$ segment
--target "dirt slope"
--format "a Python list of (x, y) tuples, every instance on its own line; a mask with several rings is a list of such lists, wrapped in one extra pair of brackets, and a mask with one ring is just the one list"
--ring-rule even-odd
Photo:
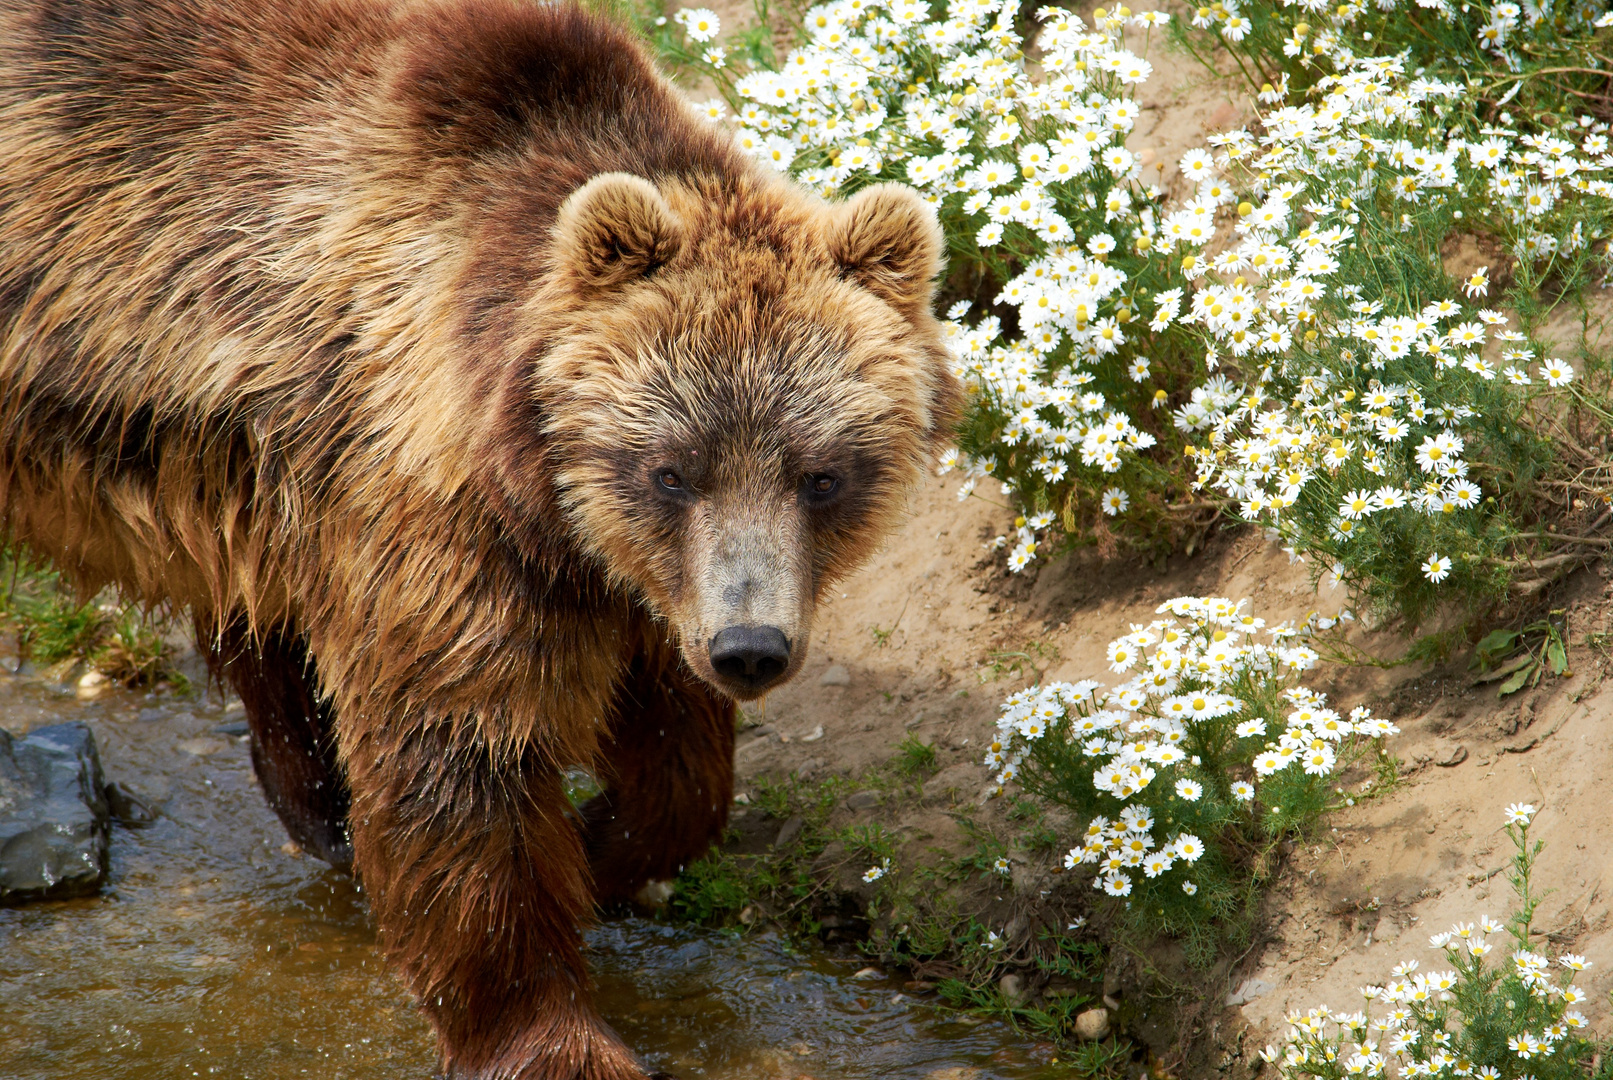
[[(1493, 684), (1472, 687), (1463, 656), (1436, 670), (1321, 667), (1309, 682), (1346, 708), (1367, 701), (1403, 728), (1391, 747), (1406, 764), (1396, 788), (1336, 815), (1324, 839), (1295, 851), (1273, 895), (1269, 941), (1252, 951), (1227, 978), (1226, 991), (1246, 999), (1213, 1023), (1222, 1046), (1253, 1049), (1280, 1036), (1284, 1012), (1323, 1003), (1357, 1009), (1360, 986), (1384, 981), (1403, 958), (1439, 966), (1426, 938), (1455, 921), (1505, 915), (1511, 892), (1499, 873), (1512, 849), (1500, 827), (1503, 806), (1525, 800), (1541, 808), (1534, 834), (1547, 843), (1536, 885), (1550, 891), (1537, 923), (1552, 954), (1577, 950), (1601, 962), (1589, 972), (1593, 1003), (1604, 1013), (1613, 966), (1609, 856), (1613, 851), (1613, 803), (1600, 793), (1613, 771), (1613, 701), (1604, 682), (1607, 657), (1585, 643), (1613, 626), (1603, 568), (1569, 581), (1559, 602), (1569, 604), (1572, 675), (1500, 700)], [(877, 808), (841, 812), (840, 822), (879, 822), (900, 832), (914, 866), (964, 844), (947, 810), (960, 809), (1003, 826), (1003, 800), (979, 801), (990, 775), (979, 760), (1001, 698), (1036, 679), (1034, 670), (993, 673), (1018, 658), (1051, 679), (1105, 678), (1107, 642), (1153, 617), (1160, 602), (1185, 593), (1245, 598), (1270, 621), (1339, 611), (1345, 592), (1311, 584), (1310, 573), (1253, 530), (1225, 530), (1200, 555), (1171, 557), (1163, 568), (1079, 552), (1046, 565), (1034, 582), (1010, 582), (981, 545), (1005, 526), (1007, 510), (975, 498), (959, 505), (946, 478), (927, 483), (910, 522), (822, 613), (804, 675), (746, 714), (757, 727), (740, 736), (739, 789), (760, 773), (857, 776), (889, 759), (909, 733), (936, 745), (939, 771), (925, 786), (925, 803), (888, 818)], [(1026, 902), (1055, 883), (1051, 858), (1016, 867), (1012, 889)], [(1393, 635), (1357, 628), (1351, 641), (1388, 658), (1405, 649)]]

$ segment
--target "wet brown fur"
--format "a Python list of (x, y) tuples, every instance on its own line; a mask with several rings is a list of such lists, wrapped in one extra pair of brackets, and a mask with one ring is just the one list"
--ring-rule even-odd
[[(633, 486), (663, 453), (696, 453), (708, 504), (805, 535), (806, 605), (876, 545), (959, 403), (928, 308), (939, 234), (911, 196), (882, 188), (832, 208), (744, 162), (719, 131), (693, 116), (622, 34), (576, 9), (503, 0), (407, 3), (379, 0), (0, 0), (0, 507), (8, 536), (50, 558), (88, 592), (110, 583), (147, 602), (189, 606), (205, 642), (248, 706), (261, 779), (293, 833), (302, 775), (269, 762), (276, 737), (338, 757), (347, 791), (326, 793), (300, 838), (342, 859), (329, 817), (350, 793), (351, 845), (387, 949), (432, 1017), (451, 1076), (628, 1077), (640, 1067), (591, 1009), (578, 931), (598, 897), (616, 898), (696, 857), (722, 829), (731, 795), (732, 704), (700, 666), (691, 575), (712, 510), (656, 507)], [(849, 478), (846, 496), (828, 509), (803, 509), (786, 496), (795, 477), (829, 462)], [(559, 769), (593, 762), (609, 790), (584, 811), (586, 835), (568, 818)]]

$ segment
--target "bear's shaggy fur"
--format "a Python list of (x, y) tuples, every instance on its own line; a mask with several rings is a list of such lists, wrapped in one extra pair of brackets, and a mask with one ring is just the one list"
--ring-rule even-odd
[[(629, 38), (576, 8), (510, 0), (0, 0), (0, 510), (6, 535), (51, 559), (87, 591), (112, 582), (132, 596), (191, 608), (201, 641), (247, 705), (259, 780), (295, 839), (363, 876), (383, 942), (434, 1023), (449, 1074), (479, 1077), (630, 1077), (642, 1070), (590, 1006), (578, 928), (598, 900), (619, 900), (697, 856), (722, 829), (731, 797), (733, 703), (800, 669), (816, 599), (865, 557), (891, 523), (960, 400), (929, 305), (942, 247), (933, 215), (909, 191), (879, 186), (832, 207), (757, 168), (680, 102)], [(561, 770), (590, 763), (606, 791), (571, 816)]]

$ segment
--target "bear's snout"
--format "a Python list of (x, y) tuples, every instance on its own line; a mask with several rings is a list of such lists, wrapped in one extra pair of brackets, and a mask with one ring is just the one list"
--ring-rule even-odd
[(723, 628), (709, 642), (709, 657), (713, 668), (720, 677), (740, 685), (750, 691), (761, 691), (779, 680), (789, 668), (790, 642), (779, 628), (772, 626), (752, 626), (737, 625)]

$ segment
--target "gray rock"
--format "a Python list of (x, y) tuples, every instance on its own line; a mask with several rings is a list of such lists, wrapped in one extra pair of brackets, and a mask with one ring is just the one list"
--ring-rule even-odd
[(40, 728), (19, 739), (0, 729), (0, 905), (72, 896), (97, 891), (106, 875), (110, 810), (94, 737), (85, 723), (73, 722)]
[(1028, 999), (1028, 995), (1025, 989), (1022, 978), (1016, 974), (1011, 973), (1003, 975), (999, 981), (999, 989), (1007, 1003), (1012, 1007), (1018, 1008), (1024, 1005)]
[(144, 722), (153, 722), (161, 720), (165, 718), (167, 714), (164, 709), (156, 707), (149, 707), (140, 709), (137, 715), (137, 720)]
[(820, 685), (829, 686), (849, 686), (851, 680), (849, 671), (844, 665), (836, 664), (829, 667), (820, 678)]
[(880, 804), (880, 797), (877, 792), (866, 790), (853, 793), (845, 802), (848, 808), (854, 811), (860, 811), (874, 808)]
[(789, 844), (801, 831), (804, 826), (804, 819), (798, 815), (787, 820), (781, 828), (774, 842), (774, 848), (781, 848)]

